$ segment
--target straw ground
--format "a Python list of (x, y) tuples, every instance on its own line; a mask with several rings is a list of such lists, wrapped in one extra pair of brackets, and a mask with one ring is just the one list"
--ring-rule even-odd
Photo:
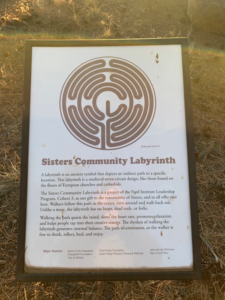
[[(33, 3), (29, 1), (23, 3), (8, 0), (1, 11), (2, 19), (2, 27), (9, 20), (27, 12), (31, 13), (31, 19), (23, 26), (23, 30), (5, 30), (0, 36), (0, 182), (0, 299), (122, 299), (169, 299), (174, 300), (193, 299), (225, 299), (225, 166), (225, 84), (225, 38), (195, 30), (188, 21), (186, 13), (187, 2), (172, 0), (169, 6), (167, 1), (116, 1), (114, 7), (110, 1), (86, 1), (82, 2), (74, 1), (52, 1), (50, 6), (49, 1)], [(203, 278), (198, 281), (155, 281), (133, 282), (81, 282), (59, 283), (15, 283), (16, 250), (17, 244), (19, 183), (20, 178), (21, 128), (23, 104), (24, 44), (26, 39), (43, 38), (54, 39), (59, 38), (78, 39), (82, 37), (90, 38), (141, 37), (167, 37), (169, 36), (185, 36), (189, 37), (190, 71), (192, 90), (193, 115), (195, 142), (195, 150), (197, 177), (197, 185)]]

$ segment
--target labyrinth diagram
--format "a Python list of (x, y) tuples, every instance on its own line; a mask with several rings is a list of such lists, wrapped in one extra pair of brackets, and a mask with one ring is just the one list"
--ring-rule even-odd
[(109, 150), (122, 148), (128, 146), (136, 141), (144, 135), (149, 128), (154, 118), (156, 109), (156, 98), (153, 86), (146, 74), (138, 67), (132, 63), (123, 59), (115, 57), (100, 57), (86, 62), (77, 67), (67, 78), (63, 86), (60, 97), (60, 110), (63, 121), (70, 133), (78, 140), (87, 146), (101, 150)]

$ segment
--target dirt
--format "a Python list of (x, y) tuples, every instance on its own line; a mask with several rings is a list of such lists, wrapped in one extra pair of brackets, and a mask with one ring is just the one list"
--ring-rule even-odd
[[(87, 6), (78, 1), (74, 1), (70, 4), (66, 1), (50, 1), (50, 0), (35, 2), (28, 0), (24, 2), (12, 0), (4, 0), (0, 5), (0, 15), (2, 19), (2, 28), (9, 21), (16, 18), (19, 19), (20, 15), (29, 12), (33, 16), (25, 22), (28, 24), (20, 26), (25, 32), (40, 33), (51, 32), (60, 35), (71, 33), (80, 36), (92, 38), (147, 38), (170, 37), (192, 37), (204, 45), (209, 47), (213, 45), (224, 50), (224, 37), (214, 35), (196, 31), (196, 29), (193, 33), (193, 29), (187, 15), (187, 9), (188, 5), (187, 0), (182, 1), (178, 0), (165, 1), (143, 0), (139, 1), (133, 0), (109, 1), (111, 0), (86, 1)], [(61, 13), (56, 12), (57, 8), (61, 10)], [(73, 11), (70, 15), (66, 10)], [(8, 32), (14, 33), (10, 28)], [(76, 20), (73, 20), (73, 15), (75, 15)]]
[[(3, 0), (0, 4), (0, 26), (2, 26), (2, 32), (7, 24), (16, 26), (16, 29), (6, 29), (6, 32), (10, 34), (29, 32), (33, 34), (38, 34), (54, 33), (60, 38), (64, 38), (69, 34), (73, 34), (76, 36), (88, 38), (143, 38), (174, 37), (186, 37), (195, 42), (196, 45), (215, 48), (221, 50), (225, 50), (225, 41), (224, 36), (209, 33), (192, 28), (192, 25), (187, 15), (188, 1), (173, 0), (169, 1), (157, 0), (142, 0), (137, 2), (136, 0), (118, 0), (114, 1), (106, 0), (88, 0), (81, 2), (75, 0), (71, 1), (64, 1), (44, 0), (36, 1), (28, 0), (23, 2), (14, 0)], [(31, 13), (31, 18), (20, 24), (14, 25), (9, 22), (16, 19), (19, 20), (21, 14)], [(87, 5), (81, 4), (86, 2)]]
[[(123, 1), (97, 0), (72, 1), (54, 0), (25, 1), (1, 0), (0, 7), (0, 100), (1, 105), (0, 118), (0, 211), (0, 299), (117, 299), (125, 300), (134, 299), (169, 299), (173, 300), (190, 299), (225, 299), (225, 200), (225, 174), (224, 169), (225, 161), (224, 157), (225, 145), (225, 36), (213, 34), (194, 29), (187, 16), (187, 0), (138, 0)], [(39, 39), (114, 38), (159, 38), (162, 37), (188, 37), (189, 44), (191, 89), (192, 93), (196, 167), (200, 233), (219, 258), (220, 262), (216, 262), (211, 249), (201, 240), (201, 250), (203, 274), (202, 280), (175, 281), (109, 282), (31, 283), (17, 284), (15, 280), (16, 252), (17, 242), (20, 169), (23, 92), (24, 44), (26, 39), (35, 38)], [(20, 15), (31, 14), (26, 20), (20, 20)]]

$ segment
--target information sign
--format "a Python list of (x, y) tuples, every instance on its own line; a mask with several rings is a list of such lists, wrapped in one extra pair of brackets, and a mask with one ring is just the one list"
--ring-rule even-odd
[(187, 39), (173, 39), (52, 41), (28, 41), (26, 47), (25, 83), (20, 206), (17, 281), (106, 280), (177, 279), (201, 278), (201, 271), (199, 247), (193, 134), (187, 44)]

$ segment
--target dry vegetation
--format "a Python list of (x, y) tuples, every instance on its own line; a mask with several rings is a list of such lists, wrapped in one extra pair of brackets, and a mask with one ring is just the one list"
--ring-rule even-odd
[[(28, 33), (16, 32), (3, 32), (0, 36), (0, 142), (0, 285), (0, 299), (118, 299), (125, 300), (148, 299), (195, 300), (215, 299), (220, 300), (225, 299), (225, 147), (225, 37), (210, 35), (192, 29), (185, 12), (187, 2), (171, 0), (168, 7), (165, 0), (151, 1), (139, 1), (138, 5), (133, 1), (113, 2), (117, 5), (112, 8), (112, 2), (88, 0), (82, 2), (73, 0), (52, 1), (48, 0), (34, 3), (33, 9), (30, 0), (23, 4), (21, 9), (21, 3), (10, 0), (9, 6), (5, 5), (1, 13), (5, 18), (2, 22), (3, 26), (8, 19), (17, 17), (22, 13), (29, 11), (32, 17), (27, 27)], [(79, 38), (79, 36), (94, 37), (135, 37), (182, 36), (189, 36), (190, 70), (192, 91), (197, 177), (197, 188), (200, 225), (203, 278), (198, 281), (155, 281), (133, 282), (84, 282), (62, 283), (15, 283), (15, 279), (18, 215), (18, 206), (20, 171), (21, 141), (21, 128), (23, 104), (23, 88), (24, 44), (26, 39), (35, 38)], [(160, 23), (163, 17), (164, 23)], [(57, 33), (53, 34), (54, 28)]]

